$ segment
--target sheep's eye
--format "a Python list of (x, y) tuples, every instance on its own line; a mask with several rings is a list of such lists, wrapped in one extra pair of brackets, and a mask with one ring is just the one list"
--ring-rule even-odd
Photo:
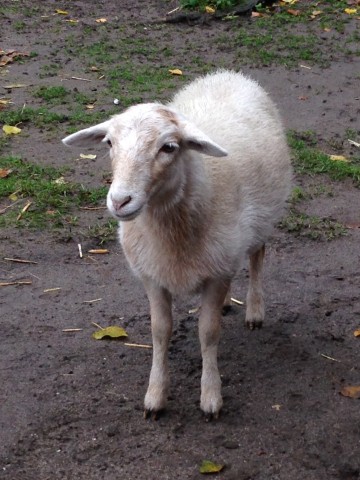
[(109, 146), (110, 147), (112, 147), (112, 144), (110, 140), (108, 138), (107, 143)]
[(177, 149), (177, 145), (172, 143), (166, 143), (161, 147), (160, 151), (166, 153), (172, 153)]

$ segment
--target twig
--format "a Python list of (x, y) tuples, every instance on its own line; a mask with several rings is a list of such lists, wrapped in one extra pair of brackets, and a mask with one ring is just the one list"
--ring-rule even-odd
[(68, 333), (72, 332), (76, 332), (83, 331), (83, 329), (81, 328), (65, 328), (67, 329), (63, 329), (62, 332)]
[(5, 257), (4, 260), (13, 262), (17, 263), (32, 264), (38, 264), (38, 262), (27, 260), (20, 259), (16, 258), (9, 258)]
[(80, 258), (83, 258), (82, 249), (80, 242), (78, 245), (79, 254)]
[(333, 361), (341, 363), (341, 360), (336, 359), (332, 357), (328, 356), (324, 354), (320, 354), (322, 357), (327, 359)]
[(32, 203), (33, 202), (29, 201), (28, 202), (23, 208), (19, 214), (17, 218), (17, 220), (18, 222), (21, 218), (23, 214), (24, 213), (28, 210)]
[(348, 139), (348, 142), (353, 145), (357, 147), (360, 147), (360, 143), (354, 141), (350, 139)]
[(229, 299), (234, 303), (238, 305), (244, 305), (244, 302), (242, 301), (240, 301), (234, 298)]
[(96, 299), (85, 301), (82, 302), (84, 303), (92, 303), (97, 302), (102, 300), (102, 298), (98, 298)]
[(82, 81), (91, 82), (92, 80), (79, 77), (72, 76), (71, 79), (76, 80)]
[(106, 206), (102, 206), (100, 207), (79, 207), (81, 211), (82, 210), (93, 211), (100, 210), (104, 210), (108, 208)]
[(18, 281), (14, 282), (0, 282), (0, 286), (4, 286), (19, 285), (30, 285), (33, 283), (30, 281)]
[(61, 287), (54, 287), (56, 288), (51, 288), (43, 290), (43, 293), (47, 293), (61, 290)]
[(179, 6), (170, 11), (166, 13), (166, 15), (170, 15), (180, 10), (182, 8)]
[(103, 330), (105, 329), (98, 324), (94, 322), (90, 322), (93, 323), (91, 324), (102, 330)]
[(138, 344), (128, 343), (124, 343), (124, 345), (131, 347), (143, 348), (150, 349), (153, 347), (149, 345)]

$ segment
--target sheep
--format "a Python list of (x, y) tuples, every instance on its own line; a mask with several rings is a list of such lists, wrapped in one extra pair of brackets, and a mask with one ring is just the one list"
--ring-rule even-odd
[(201, 293), (201, 307), (199, 317), (199, 333), (202, 357), (202, 369), (200, 407), (208, 419), (217, 418), (222, 406), (221, 381), (217, 363), (217, 356), (222, 308), (229, 305), (231, 280), (248, 255), (250, 260), (245, 322), (250, 329), (261, 327), (264, 317), (262, 275), (265, 243), (282, 214), (290, 190), (292, 173), (286, 139), (277, 109), (266, 93), (256, 82), (240, 73), (220, 70), (197, 79), (179, 91), (169, 104), (147, 103), (134, 106), (104, 122), (68, 136), (63, 141), (66, 145), (85, 146), (100, 142), (109, 144), (113, 178), (107, 197), (107, 206), (111, 214), (119, 220), (119, 238), (131, 270), (142, 280), (149, 300), (153, 343), (153, 359), (144, 405), (144, 416), (155, 418), (166, 406), (169, 387), (169, 377), (167, 352), (172, 329), (172, 295), (196, 292)]

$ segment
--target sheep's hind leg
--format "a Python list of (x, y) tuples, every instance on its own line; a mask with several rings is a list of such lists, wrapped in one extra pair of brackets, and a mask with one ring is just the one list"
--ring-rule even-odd
[(221, 385), (221, 381), (218, 369), (217, 358), (218, 345), (220, 334), (220, 325), (222, 308), (230, 283), (218, 280), (209, 280), (203, 288), (202, 297), (202, 306), (199, 321), (199, 334), (201, 346), (202, 358), (201, 397), (200, 402), (201, 408), (208, 419), (217, 418), (222, 406)]
[(153, 343), (153, 356), (152, 365), (147, 392), (145, 396), (144, 405), (144, 414), (145, 418), (151, 417), (156, 420), (158, 413), (166, 407), (169, 384), (168, 357), (168, 347), (172, 329), (171, 294), (166, 290), (154, 285), (150, 282), (145, 282), (145, 286), (150, 303), (151, 317), (151, 324)]
[(247, 327), (252, 330), (256, 328), (261, 328), (264, 318), (264, 304), (262, 278), (263, 263), (265, 252), (265, 244), (260, 249), (250, 255), (249, 281), (249, 285), (246, 302), (246, 315), (245, 322)]

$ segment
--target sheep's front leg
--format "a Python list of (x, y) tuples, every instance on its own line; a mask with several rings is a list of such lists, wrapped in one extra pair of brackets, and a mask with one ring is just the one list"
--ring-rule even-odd
[(221, 385), (221, 381), (218, 369), (217, 358), (218, 345), (220, 334), (220, 326), (222, 307), (231, 282), (216, 280), (212, 280), (207, 282), (203, 289), (202, 298), (202, 304), (199, 322), (199, 334), (201, 346), (202, 358), (201, 397), (200, 404), (203, 411), (208, 418), (217, 418), (222, 406)]
[(171, 295), (167, 290), (157, 286), (147, 281), (145, 285), (150, 304), (152, 337), (153, 341), (153, 357), (151, 370), (148, 387), (144, 402), (144, 415), (146, 419), (151, 414), (155, 419), (157, 413), (165, 408), (167, 402), (167, 398), (169, 385), (168, 358), (168, 347), (172, 329)]
[(264, 309), (264, 304), (262, 280), (263, 263), (265, 252), (265, 244), (257, 251), (250, 255), (249, 282), (249, 286), (247, 295), (246, 310), (246, 315), (245, 322), (247, 327), (251, 329), (261, 328), (265, 316)]

